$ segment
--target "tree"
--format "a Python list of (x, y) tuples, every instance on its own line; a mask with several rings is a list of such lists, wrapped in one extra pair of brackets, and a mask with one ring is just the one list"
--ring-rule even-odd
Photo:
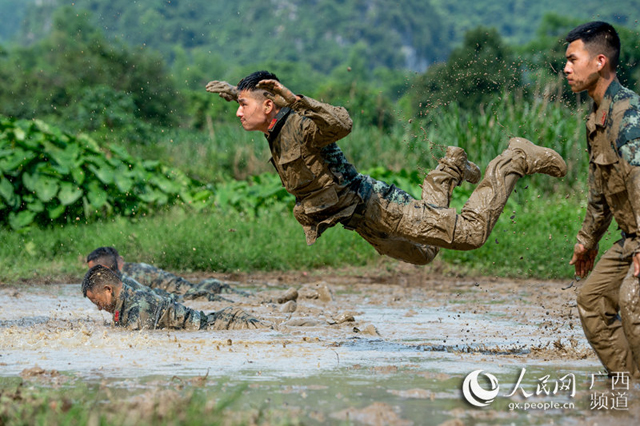
[(520, 86), (522, 74), (520, 61), (515, 56), (511, 49), (503, 43), (497, 30), (479, 27), (466, 33), (463, 45), (454, 50), (446, 63), (433, 65), (415, 80), (413, 90), (408, 94), (414, 112), (418, 112), (422, 108), (430, 109), (453, 102), (457, 103), (464, 109), (473, 109), (494, 98), (496, 94), (512, 91)]
[[(183, 111), (182, 100), (159, 55), (149, 50), (129, 48), (117, 41), (108, 41), (99, 29), (92, 24), (90, 14), (71, 7), (62, 7), (55, 12), (50, 36), (28, 47), (14, 49), (4, 58), (0, 58), (4, 84), (0, 86), (0, 113), (17, 118), (40, 118), (47, 117), (64, 124), (68, 130), (82, 130), (95, 128), (97, 123), (106, 130), (127, 126), (132, 129), (132, 121), (139, 119), (151, 125), (172, 125), (178, 122), (179, 111)], [(95, 107), (101, 99), (103, 103), (102, 107)]]

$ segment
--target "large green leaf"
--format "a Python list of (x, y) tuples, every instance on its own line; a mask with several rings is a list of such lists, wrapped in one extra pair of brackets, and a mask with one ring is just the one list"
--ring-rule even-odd
[(81, 134), (77, 136), (76, 140), (80, 146), (86, 150), (95, 154), (100, 154), (100, 148), (97, 142), (86, 134)]
[(157, 186), (161, 190), (165, 193), (170, 194), (177, 193), (181, 187), (160, 174), (155, 174), (157, 175), (153, 175), (149, 181)]
[(123, 146), (117, 145), (111, 145), (110, 148), (111, 152), (113, 153), (123, 161), (127, 163), (132, 163), (137, 161), (128, 153), (128, 151)]
[(24, 140), (26, 136), (26, 132), (22, 129), (16, 126), (13, 130), (13, 133), (15, 140), (19, 141), (23, 141)]
[(44, 144), (46, 154), (50, 156), (53, 161), (61, 168), (67, 170), (67, 172), (63, 172), (64, 174), (68, 173), (68, 170), (76, 166), (76, 164), (79, 154), (79, 146), (75, 143), (71, 143), (67, 145), (64, 149), (62, 149), (46, 141)]
[(15, 202), (15, 197), (16, 197), (13, 186), (10, 181), (2, 176), (0, 176), (0, 195), (6, 200), (9, 205), (13, 205)]
[(37, 132), (32, 132), (28, 134), (28, 135), (22, 143), (23, 146), (28, 149), (40, 151), (42, 148), (43, 144), (46, 139), (44, 134)]
[(26, 164), (37, 156), (37, 153), (31, 151), (27, 151), (21, 148), (16, 148), (13, 152), (13, 154), (3, 158), (0, 158), (0, 171), (12, 173), (22, 168)]
[(74, 181), (77, 185), (80, 185), (84, 182), (86, 175), (85, 171), (80, 167), (75, 167), (71, 169), (71, 175)]
[(108, 196), (107, 192), (103, 189), (99, 182), (93, 181), (88, 185), (87, 197), (89, 202), (93, 208), (98, 209), (102, 207), (106, 204)]
[(47, 202), (53, 199), (59, 190), (59, 186), (58, 181), (54, 178), (50, 177), (46, 175), (40, 174), (35, 182), (34, 187), (35, 192), (38, 197), (42, 202)]
[(134, 183), (132, 176), (131, 177), (132, 173), (128, 171), (129, 170), (124, 167), (115, 172), (114, 181), (116, 185), (120, 192), (125, 193), (129, 193)]
[(161, 197), (162, 193), (148, 185), (145, 185), (144, 190), (144, 192), (140, 193), (138, 196), (141, 200), (148, 203), (152, 203), (155, 202)]
[(36, 183), (38, 179), (39, 174), (35, 173), (31, 174), (25, 171), (22, 175), (22, 181), (26, 189), (30, 192), (35, 192), (36, 187)]
[(143, 167), (148, 170), (152, 170), (159, 166), (160, 164), (160, 162), (156, 160), (146, 160), (142, 162)]
[(63, 206), (66, 206), (74, 203), (83, 195), (83, 191), (78, 186), (68, 182), (60, 182), (60, 190), (58, 194), (58, 198)]
[(60, 204), (61, 205), (53, 206), (49, 206), (47, 209), (48, 214), (50, 219), (53, 220), (57, 219), (59, 217), (65, 212), (66, 208), (64, 205)]
[(24, 210), (18, 213), (12, 212), (9, 215), (9, 224), (14, 230), (18, 230), (27, 226), (33, 223), (36, 213), (32, 211), (28, 210)]
[(32, 211), (36, 213), (40, 213), (43, 212), (45, 208), (44, 204), (43, 202), (36, 198), (31, 202), (26, 204), (28, 210)]
[(92, 161), (103, 164), (96, 165), (92, 164), (88, 164), (87, 168), (103, 183), (108, 185), (114, 183), (114, 172), (113, 168), (104, 161), (97, 160), (93, 159)]

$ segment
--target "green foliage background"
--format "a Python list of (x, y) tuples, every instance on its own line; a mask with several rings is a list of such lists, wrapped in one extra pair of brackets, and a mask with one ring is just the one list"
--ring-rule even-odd
[[(395, 184), (417, 196), (422, 176), (437, 164), (447, 145), (461, 145), (482, 168), (505, 148), (509, 137), (522, 136), (559, 151), (569, 164), (569, 174), (561, 181), (535, 175), (513, 194), (508, 208), (517, 219), (501, 218), (493, 243), (471, 253), (446, 252), (440, 257), (451, 266), (489, 273), (562, 277), (570, 275), (564, 258), (583, 215), (586, 161), (583, 124), (589, 103), (585, 96), (571, 94), (561, 74), (564, 63), (564, 35), (577, 24), (595, 18), (614, 22), (623, 42), (620, 80), (636, 91), (640, 80), (640, 37), (635, 16), (640, 15), (640, 6), (631, 1), (608, 5), (592, 1), (514, 1), (320, 0), (308, 3), (299, 0), (219, 2), (199, 0), (163, 2), (78, 0), (71, 4), (59, 0), (33, 1), (0, 0), (0, 11), (6, 19), (0, 31), (0, 169), (0, 239), (13, 244), (0, 250), (2, 273), (15, 279), (30, 274), (33, 257), (57, 255), (73, 266), (50, 263), (45, 270), (54, 275), (79, 271), (76, 261), (97, 245), (115, 244), (128, 253), (176, 270), (276, 269), (367, 264), (381, 262), (373, 250), (351, 233), (332, 229), (312, 249), (299, 245), (305, 241), (290, 212), (293, 201), (267, 163), (269, 152), (262, 135), (241, 130), (234, 115), (235, 106), (203, 91), (207, 80), (224, 79), (234, 83), (257, 68), (273, 70), (293, 91), (346, 107), (355, 121), (354, 132), (339, 143), (349, 159), (363, 172)], [(453, 202), (459, 209), (471, 190), (463, 186)], [(281, 228), (283, 237), (275, 242), (269, 227)]]

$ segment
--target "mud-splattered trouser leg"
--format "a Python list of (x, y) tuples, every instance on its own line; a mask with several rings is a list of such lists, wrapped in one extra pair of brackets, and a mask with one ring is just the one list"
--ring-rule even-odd
[(367, 205), (365, 216), (363, 221), (355, 230), (380, 253), (409, 263), (423, 265), (432, 262), (439, 252), (439, 247), (430, 245), (418, 243), (401, 235), (395, 233), (391, 227), (395, 227), (396, 210), (402, 210), (402, 206), (417, 202), (431, 206), (436, 210), (443, 208), (448, 208), (453, 190), (461, 180), (461, 172), (453, 167), (445, 163), (441, 163), (425, 177), (422, 186), (422, 200), (417, 201), (404, 191), (391, 185), (368, 178), (368, 184), (373, 187), (372, 194)]
[(638, 351), (639, 314), (638, 307), (638, 279), (633, 276), (633, 269), (631, 265), (631, 253), (625, 253), (623, 240), (615, 243), (601, 258), (585, 282), (578, 288), (577, 301), (579, 315), (587, 339), (609, 373), (628, 372), (632, 375), (638, 377), (638, 368), (633, 356), (632, 343)]
[(207, 315), (207, 323), (205, 328), (211, 330), (230, 330), (251, 329), (266, 328), (270, 326), (267, 322), (262, 321), (254, 317), (248, 313), (236, 307), (226, 307), (214, 313)]
[[(485, 172), (485, 176), (471, 196), (459, 214), (453, 209), (423, 200), (412, 200), (405, 203), (399, 202), (383, 193), (374, 191), (368, 202), (364, 220), (356, 231), (373, 245), (378, 252), (413, 264), (425, 264), (432, 260), (425, 256), (421, 258), (414, 247), (426, 246), (435, 247), (463, 250), (471, 250), (481, 246), (485, 243), (497, 221), (518, 179), (526, 173), (525, 156), (520, 152), (507, 149), (499, 156), (490, 162)], [(432, 191), (436, 196), (448, 198), (450, 193)]]

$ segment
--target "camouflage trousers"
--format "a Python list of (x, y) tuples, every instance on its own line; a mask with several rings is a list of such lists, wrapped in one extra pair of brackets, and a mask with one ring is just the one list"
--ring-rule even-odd
[(400, 189), (368, 177), (366, 184), (371, 186), (370, 194), (359, 216), (345, 224), (346, 229), (353, 229), (373, 246), (380, 253), (413, 264), (421, 265), (431, 263), (441, 248), (461, 250), (472, 250), (480, 247), (485, 243), (494, 227), (518, 179), (527, 173), (524, 154), (508, 149), (490, 162), (485, 172), (484, 179), (480, 182), (459, 215), (454, 208), (449, 208), (452, 191), (462, 180), (460, 172), (442, 163), (425, 177), (422, 187), (422, 199), (416, 200)]
[(587, 279), (578, 289), (577, 294), (578, 311), (586, 337), (609, 373), (628, 372), (635, 378), (640, 378), (640, 279), (633, 276), (633, 267), (632, 262), (633, 250), (630, 239), (623, 239), (616, 242), (600, 259)]
[(253, 329), (268, 328), (269, 324), (259, 320), (241, 309), (234, 307), (227, 307), (215, 312), (207, 315), (205, 328), (208, 330), (230, 330)]

